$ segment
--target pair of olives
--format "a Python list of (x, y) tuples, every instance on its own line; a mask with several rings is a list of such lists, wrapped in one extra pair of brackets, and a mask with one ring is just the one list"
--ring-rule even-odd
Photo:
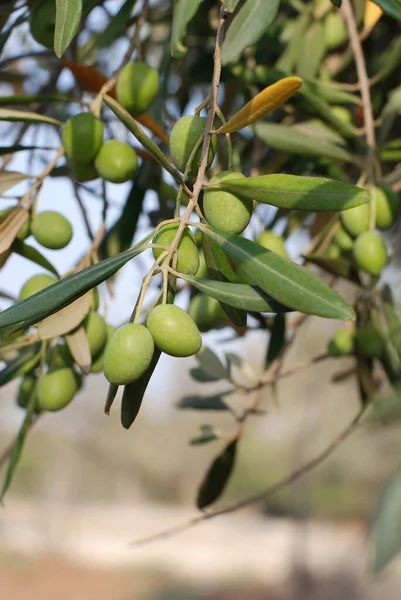
[(155, 346), (164, 353), (177, 357), (185, 357), (193, 355), (200, 350), (202, 343), (200, 331), (190, 316), (184, 310), (176, 305), (158, 305), (151, 310), (144, 325), (133, 323), (125, 324), (114, 331), (107, 344), (104, 355), (103, 366), (104, 374), (110, 383), (120, 385), (130, 384), (140, 378), (149, 367), (153, 357)]

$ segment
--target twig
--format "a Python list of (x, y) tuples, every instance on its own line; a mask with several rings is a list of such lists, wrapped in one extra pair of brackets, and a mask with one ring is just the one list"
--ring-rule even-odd
[(376, 166), (375, 155), (376, 142), (375, 135), (375, 128), (372, 104), (371, 99), (369, 78), (367, 72), (366, 63), (358, 31), (351, 0), (343, 0), (341, 9), (346, 23), (349, 35), (351, 48), (353, 53), (360, 89), (361, 96), (363, 107), (364, 120), (368, 150), (367, 164), (368, 178), (370, 184), (375, 183), (375, 164)]
[(75, 197), (79, 206), (89, 239), (93, 242), (94, 236), (89, 219), (83, 200), (81, 196), (80, 189), (75, 180), (71, 179), (71, 183), (73, 188)]
[(307, 474), (322, 463), (344, 442), (354, 433), (357, 428), (365, 409), (363, 407), (354, 418), (326, 448), (312, 459), (283, 479), (262, 491), (248, 497), (238, 502), (212, 510), (200, 516), (191, 519), (183, 523), (150, 536), (138, 539), (130, 544), (132, 546), (142, 546), (158, 540), (167, 539), (184, 532), (204, 522), (215, 518), (219, 516), (232, 513), (247, 507), (251, 505), (265, 500), (292, 484)]

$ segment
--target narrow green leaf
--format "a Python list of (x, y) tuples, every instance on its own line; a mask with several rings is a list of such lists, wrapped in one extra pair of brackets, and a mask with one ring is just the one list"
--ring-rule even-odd
[(229, 372), (225, 366), (222, 363), (216, 354), (209, 348), (205, 346), (202, 346), (201, 350), (196, 354), (196, 358), (198, 362), (200, 369), (216, 379), (224, 379), (229, 378)]
[(61, 58), (73, 39), (78, 30), (82, 13), (82, 0), (56, 0), (56, 17), (54, 43), (54, 50), (56, 55)]
[(190, 374), (192, 378), (196, 381), (203, 383), (206, 383), (218, 381), (221, 379), (212, 376), (201, 369), (199, 368), (193, 368), (191, 369), (190, 370)]
[[(213, 280), (225, 282), (236, 282), (237, 278), (229, 263), (226, 255), (219, 245), (209, 238), (205, 236), (202, 236), (202, 247), (208, 272)], [(222, 303), (222, 307), (229, 318), (234, 324), (240, 327), (246, 325), (247, 321), (247, 314), (242, 310), (234, 308), (227, 304)]]
[(79, 272), (68, 276), (26, 299), (13, 305), (0, 313), (0, 329), (8, 326), (15, 325), (25, 322), (32, 324), (68, 305), (75, 300), (116, 273), (125, 264), (146, 249), (146, 245), (141, 243), (114, 257), (107, 259)]
[(257, 287), (243, 284), (224, 282), (198, 278), (186, 275), (181, 275), (182, 278), (200, 291), (226, 305), (242, 310), (259, 313), (264, 312), (282, 313), (291, 311), (291, 309), (281, 304), (270, 297)]
[(354, 161), (354, 158), (345, 149), (321, 139), (317, 142), (316, 137), (307, 134), (293, 126), (289, 126), (279, 123), (259, 123), (254, 126), (255, 135), (268, 146), (276, 150), (302, 155), (311, 156), (315, 156), (348, 162)]
[(360, 286), (361, 283), (358, 270), (355, 265), (345, 258), (340, 257), (336, 258), (331, 258), (320, 255), (309, 254), (304, 256), (305, 260), (314, 264), (320, 267), (328, 273), (348, 279)]
[(286, 342), (286, 319), (284, 314), (277, 314), (274, 321), (271, 331), (265, 363), (265, 367), (268, 368), (279, 356), (285, 346)]
[(401, 0), (374, 0), (375, 4), (376, 4), (382, 8), (383, 12), (397, 20), (401, 19)]
[(217, 242), (237, 264), (239, 274), (246, 276), (264, 291), (278, 301), (295, 310), (305, 313), (329, 318), (346, 319), (352, 319), (354, 315), (351, 307), (339, 294), (327, 286), (321, 279), (305, 269), (278, 255), (263, 248), (247, 239), (237, 236), (229, 235), (209, 226), (202, 225), (202, 231)]
[(168, 160), (160, 148), (147, 136), (143, 130), (125, 109), (115, 100), (109, 96), (104, 96), (104, 101), (107, 105), (119, 119), (136, 138), (142, 145), (154, 158), (180, 185), (184, 185), (184, 182), (181, 176), (171, 163)]
[(401, 469), (399, 469), (391, 479), (387, 482), (379, 502), (371, 534), (371, 539), (373, 554), (371, 564), (372, 571), (377, 573), (384, 569), (401, 550)]
[(25, 441), (34, 419), (36, 404), (36, 387), (32, 391), (28, 404), (24, 420), (18, 434), (13, 447), (9, 461), (8, 466), (4, 480), (2, 489), (0, 493), (0, 502), (2, 503), (5, 495), (11, 485), (14, 474), (20, 460)]
[(322, 21), (314, 21), (303, 37), (297, 62), (297, 75), (306, 80), (312, 79), (317, 75), (326, 52), (326, 39), (324, 27)]
[(229, 410), (229, 408), (222, 398), (220, 393), (220, 395), (208, 396), (187, 396), (183, 398), (178, 402), (177, 407), (181, 409), (188, 409), (206, 411), (225, 411)]
[(295, 210), (313, 212), (326, 212), (346, 210), (368, 202), (372, 199), (368, 192), (355, 186), (325, 178), (300, 176), (281, 174), (271, 174), (224, 181), (218, 184), (205, 186), (214, 189), (223, 189), (232, 192), (242, 198), (248, 198), (286, 210)]
[(18, 145), (4, 146), (0, 147), (0, 156), (3, 156), (9, 154), (14, 154), (18, 152), (34, 150), (41, 149), (35, 146), (28, 146), (20, 145), (16, 144)]
[(171, 55), (175, 58), (180, 58), (186, 53), (186, 49), (183, 44), (183, 40), (186, 34), (187, 26), (195, 15), (202, 1), (203, 0), (176, 0), (173, 10), (173, 17), (171, 41), (170, 47)]
[(51, 117), (35, 113), (25, 111), (21, 111), (12, 109), (0, 108), (0, 121), (15, 122), (23, 122), (54, 125), (58, 127), (62, 126), (62, 122)]
[(20, 256), (25, 258), (41, 266), (54, 274), (58, 277), (59, 275), (57, 270), (48, 259), (41, 254), (37, 249), (29, 245), (18, 239), (16, 239), (11, 247), (12, 251)]
[(3, 194), (10, 189), (19, 183), (29, 178), (29, 175), (14, 171), (9, 171), (5, 170), (0, 172), (0, 194)]
[(214, 461), (208, 471), (198, 491), (197, 502), (197, 507), (202, 510), (217, 500), (223, 492), (226, 486), (235, 465), (236, 452), (238, 439), (236, 438), (227, 445), (223, 451)]
[(212, 442), (220, 438), (219, 432), (211, 425), (202, 425), (200, 428), (199, 433), (190, 440), (190, 445), (199, 445)]
[(0, 106), (15, 105), (30, 105), (36, 103), (43, 103), (58, 102), (67, 103), (71, 102), (71, 96), (65, 94), (61, 94), (56, 93), (52, 94), (18, 94), (6, 96), (2, 96), (0, 99)]
[(30, 348), (20, 351), (17, 357), (6, 365), (3, 369), (0, 370), (0, 388), (11, 381), (30, 372), (39, 364), (40, 356), (39, 345), (36, 344)]
[(351, 124), (339, 118), (332, 110), (331, 104), (324, 99), (325, 94), (323, 91), (318, 89), (315, 85), (305, 82), (298, 92), (298, 96), (305, 100), (309, 111), (315, 116), (319, 115), (321, 117), (326, 121), (331, 124), (336, 131), (345, 137), (349, 138), (353, 138), (357, 137), (357, 129)]
[(245, 48), (252, 45), (258, 41), (267, 30), (275, 18), (279, 7), (280, 0), (247, 0), (241, 7), (228, 28), (222, 47), (222, 63), (224, 65), (237, 59), (242, 53)]
[(89, 43), (84, 52), (85, 56), (91, 53), (94, 49), (99, 50), (109, 47), (124, 31), (124, 29), (130, 17), (137, 0), (125, 0), (118, 12), (112, 16), (106, 28)]

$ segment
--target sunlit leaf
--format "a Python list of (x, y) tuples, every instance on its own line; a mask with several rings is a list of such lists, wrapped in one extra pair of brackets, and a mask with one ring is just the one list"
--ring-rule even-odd
[(187, 26), (195, 15), (202, 1), (203, 0), (178, 0), (174, 3), (173, 14), (173, 18), (171, 40), (170, 48), (171, 50), (171, 55), (175, 58), (180, 58), (185, 54), (186, 49), (182, 42), (186, 34)]
[(56, 55), (60, 58), (64, 53), (70, 44), (78, 30), (82, 13), (82, 0), (56, 0), (56, 17), (54, 43), (54, 50)]

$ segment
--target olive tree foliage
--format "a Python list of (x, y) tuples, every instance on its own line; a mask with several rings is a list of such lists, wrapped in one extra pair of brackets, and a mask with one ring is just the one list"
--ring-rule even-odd
[[(15, 254), (38, 265), (38, 276), (22, 282), (19, 299), (2, 294), (0, 386), (19, 379), (18, 403), (25, 415), (15, 441), (1, 456), (6, 470), (1, 497), (9, 488), (27, 436), (35, 422), (70, 403), (90, 372), (106, 376), (110, 384), (104, 412), (109, 413), (118, 390), (122, 387), (121, 424), (128, 430), (134, 422), (162, 351), (176, 357), (195, 355), (198, 366), (190, 371), (194, 380), (204, 383), (205, 394), (183, 398), (179, 408), (203, 411), (208, 421), (188, 443), (216, 445), (216, 457), (198, 488), (197, 505), (202, 511), (219, 499), (233, 471), (244, 425), (250, 415), (260, 416), (261, 393), (281, 379), (329, 358), (353, 356), (354, 367), (338, 376), (357, 379), (361, 407), (354, 419), (320, 456), (261, 494), (235, 505), (208, 509), (198, 520), (240, 508), (288, 485), (321, 462), (359, 426), (381, 426), (401, 418), (401, 319), (396, 287), (397, 273), (398, 192), (401, 188), (401, 90), (399, 86), (401, 5), (399, 0), (165, 0), (9, 0), (0, 6), (1, 77), (10, 92), (0, 98), (0, 119), (8, 123), (10, 144), (1, 148), (0, 192), (9, 202), (0, 220), (0, 260), (2, 268)], [(88, 232), (89, 244), (79, 261), (63, 274), (37, 247), (56, 250), (70, 243), (72, 231), (69, 221), (55, 211), (41, 211), (41, 189), (48, 178), (69, 178), (72, 202), (77, 202)], [(401, 473), (396, 473), (383, 495), (372, 531), (373, 567), (380, 571), (401, 548)], [(137, 291), (130, 321), (114, 331), (104, 320), (104, 306), (121, 268), (144, 252), (155, 258)], [(227, 327), (235, 338), (256, 329), (266, 332), (265, 371), (258, 375), (240, 356), (227, 352), (223, 361), (202, 344), (201, 333)], [(342, 321), (325, 354), (287, 370), (284, 357), (309, 315)], [(130, 183), (120, 216), (109, 226), (110, 183)], [(83, 190), (102, 205), (102, 224), (96, 232), (82, 200)], [(24, 152), (41, 163), (41, 173), (17, 172), (12, 162)], [(213, 427), (213, 411), (231, 411), (233, 428), (225, 433)], [(296, 261), (288, 256), (288, 244), (301, 232), (305, 243)], [(228, 384), (225, 394), (209, 396), (207, 383), (222, 380)], [(157, 196), (158, 207), (145, 213), (147, 192)], [(346, 281), (353, 301), (346, 301), (335, 289)], [(189, 291), (188, 313), (174, 303)], [(147, 234), (139, 240), (139, 218), (146, 219)], [(57, 140), (53, 147), (38, 145), (42, 139)], [(235, 411), (227, 400), (239, 396)], [(65, 84), (67, 71), (73, 84)], [(14, 186), (22, 193), (10, 195)]]

